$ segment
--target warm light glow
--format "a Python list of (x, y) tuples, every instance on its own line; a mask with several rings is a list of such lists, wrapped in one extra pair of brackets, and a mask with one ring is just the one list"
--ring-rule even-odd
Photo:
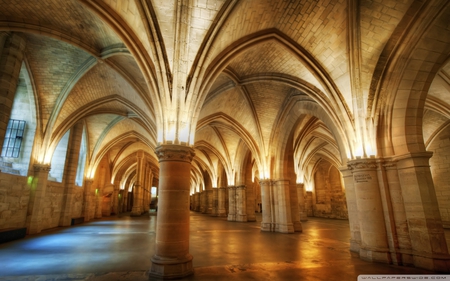
[(309, 183), (305, 183), (304, 186), (305, 190), (308, 191), (312, 191), (313, 189), (312, 185)]
[(183, 142), (188, 143), (189, 141), (189, 130), (190, 128), (189, 123), (185, 122), (180, 122), (180, 128), (178, 138), (180, 142)]
[(175, 141), (176, 125), (174, 121), (170, 121), (168, 125), (168, 127), (165, 140), (168, 141)]
[(356, 148), (356, 150), (354, 154), (355, 157), (362, 157), (364, 155), (364, 151), (362, 146), (360, 143)]
[(95, 171), (94, 168), (90, 167), (87, 170), (86, 174), (86, 178), (91, 179), (93, 179), (95, 175)]
[(302, 184), (304, 183), (304, 179), (303, 174), (298, 174), (297, 176), (296, 183), (298, 184)]
[(376, 150), (371, 147), (373, 146), (369, 143), (367, 143), (365, 147), (366, 147), (366, 155), (370, 157), (374, 156), (373, 157), (376, 155)]

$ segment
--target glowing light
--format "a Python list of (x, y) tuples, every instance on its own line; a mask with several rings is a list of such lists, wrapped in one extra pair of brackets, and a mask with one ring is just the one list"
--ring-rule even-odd
[(180, 127), (180, 129), (178, 138), (180, 142), (183, 142), (188, 143), (189, 139), (189, 130), (190, 128), (189, 123), (185, 122), (181, 122)]
[(175, 141), (176, 125), (174, 121), (170, 121), (168, 125), (168, 128), (166, 136), (166, 141)]
[(308, 191), (312, 192), (313, 188), (311, 184), (309, 183), (305, 183), (304, 186), (305, 190)]
[(27, 183), (30, 187), (32, 185), (34, 177), (33, 176), (29, 176), (27, 180)]
[(99, 191), (98, 187), (96, 190), (95, 188), (95, 194), (98, 195)]
[(362, 157), (364, 153), (364, 151), (362, 145), (358, 145), (355, 151), (355, 152), (354, 156), (357, 157)]

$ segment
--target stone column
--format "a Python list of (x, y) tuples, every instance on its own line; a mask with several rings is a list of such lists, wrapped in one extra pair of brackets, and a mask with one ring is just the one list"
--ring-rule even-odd
[(225, 205), (226, 197), (226, 188), (224, 187), (219, 187), (218, 192), (218, 215), (219, 217), (223, 217), (227, 216), (226, 211)]
[(393, 225), (391, 226), (393, 234), (392, 242), (396, 252), (391, 255), (394, 264), (412, 266), (414, 263), (412, 254), (411, 243), (407, 218), (401, 190), (400, 181), (398, 174), (396, 161), (390, 159), (383, 162), (383, 164), (385, 171), (385, 176), (387, 183), (388, 190), (390, 198), (391, 210), (390, 215)]
[(123, 193), (123, 208), (122, 212), (128, 212), (128, 208), (129, 194), (128, 187), (126, 186)]
[(424, 152), (420, 153), (413, 153), (396, 157), (398, 173), (403, 197), (412, 248), (414, 266), (435, 271), (449, 272), (450, 268), (450, 259), (437, 200), (429, 164), (429, 159), (433, 154), (429, 152)]
[(213, 199), (212, 206), (212, 216), (218, 216), (219, 214), (218, 209), (219, 193), (219, 189), (217, 188), (213, 188), (212, 191), (212, 201)]
[(358, 216), (358, 212), (356, 195), (353, 177), (352, 170), (348, 167), (341, 167), (340, 171), (342, 174), (343, 179), (345, 188), (347, 207), (349, 220), (350, 232), (350, 251), (360, 254), (359, 253), (361, 245), (361, 237), (360, 224)]
[(191, 162), (195, 154), (193, 149), (187, 146), (175, 145), (162, 145), (157, 147), (155, 152), (158, 157), (160, 166), (159, 189), (159, 204), (157, 216), (157, 221), (155, 245), (155, 254), (151, 259), (152, 265), (148, 275), (160, 278), (179, 278), (193, 274), (192, 256), (189, 252), (189, 228), (190, 218), (189, 205)]
[(302, 183), (297, 183), (296, 185), (297, 189), (298, 203), (299, 207), (300, 221), (307, 221), (307, 214), (305, 210), (305, 199), (304, 184)]
[(256, 221), (255, 208), (255, 199), (254, 186), (253, 182), (250, 182), (250, 184), (247, 184), (246, 187), (245, 191), (247, 211), (247, 221), (250, 222)]
[(91, 179), (85, 179), (84, 182), (84, 189), (83, 196), (84, 206), (83, 211), (84, 221), (86, 222), (90, 221), (91, 216), (92, 200), (92, 188), (93, 180)]
[(388, 247), (385, 223), (378, 179), (377, 174), (377, 161), (374, 159), (357, 159), (348, 162), (349, 169), (352, 170), (356, 199), (356, 204), (358, 212), (358, 218), (360, 226), (361, 240), (361, 245), (359, 253), (361, 259), (376, 262), (390, 263), (390, 255)]
[(244, 185), (239, 185), (241, 186), (237, 186), (235, 190), (236, 194), (235, 198), (236, 198), (235, 202), (236, 206), (236, 221), (243, 222), (247, 222), (247, 207), (246, 190), (246, 186)]
[(236, 187), (234, 186), (228, 186), (228, 200), (229, 204), (228, 213), (228, 221), (236, 221)]
[(290, 208), (290, 212), (295, 233), (296, 232), (302, 232), (302, 225), (300, 221), (300, 214), (299, 207), (297, 190), (297, 186), (295, 182), (291, 183), (291, 181), (289, 181), (289, 188)]
[(201, 203), (200, 192), (197, 192), (194, 194), (195, 198), (195, 211), (200, 212), (201, 208)]
[[(0, 143), (3, 144), (7, 127), (10, 117), (19, 78), (20, 71), (22, 64), (26, 42), (21, 36), (15, 33), (9, 34), (1, 31), (0, 36), (0, 81)], [(0, 153), (2, 148), (2, 144), (0, 146)]]
[(132, 210), (130, 215), (133, 216), (139, 216), (141, 215), (143, 211), (142, 202), (142, 180), (144, 172), (143, 171), (143, 156), (141, 152), (138, 152), (136, 157), (137, 159), (136, 177), (136, 181), (134, 186), (133, 199), (133, 203)]
[(207, 190), (205, 190), (206, 196), (206, 214), (212, 214), (213, 204), (213, 190), (211, 189)]
[(75, 199), (75, 184), (77, 169), (78, 169), (79, 155), (82, 138), (83, 128), (83, 122), (78, 122), (71, 128), (69, 137), (65, 163), (63, 180), (64, 186), (61, 215), (60, 215), (59, 226), (71, 226), (72, 213)]
[(200, 202), (201, 204), (200, 209), (201, 213), (206, 213), (207, 206), (205, 205), (207, 205), (206, 198), (206, 193), (205, 191), (201, 191), (200, 194)]
[(40, 233), (42, 229), (42, 210), (44, 206), (45, 195), (50, 167), (49, 165), (39, 164), (34, 164), (34, 174), (32, 178), (30, 189), (30, 199), (29, 199), (27, 216), (26, 220), (27, 234), (33, 234)]
[(289, 184), (289, 180), (275, 180), (274, 183), (274, 187), (277, 193), (277, 200), (278, 214), (276, 219), (278, 232), (285, 233), (294, 233), (294, 226), (292, 222), (290, 199), (289, 197), (290, 193)]
[(112, 202), (112, 214), (117, 215), (119, 214), (119, 201), (120, 203), (119, 197), (120, 185), (120, 181), (116, 180), (115, 179), (113, 187)]
[(275, 224), (272, 218), (273, 217), (272, 202), (273, 198), (272, 193), (272, 182), (269, 180), (261, 180), (260, 182), (261, 190), (262, 210), (262, 214), (261, 231), (274, 231), (275, 229)]
[(152, 182), (153, 178), (153, 174), (151, 168), (149, 164), (145, 165), (147, 166), (145, 177), (146, 178), (144, 187), (145, 192), (143, 208), (144, 208), (143, 212), (148, 212), (150, 211), (151, 195)]

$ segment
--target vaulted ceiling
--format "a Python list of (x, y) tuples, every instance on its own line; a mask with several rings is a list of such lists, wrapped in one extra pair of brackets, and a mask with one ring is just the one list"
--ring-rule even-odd
[[(105, 0), (101, 1), (75, 0), (58, 1), (44, 0), (15, 1), (0, 0), (0, 31), (19, 33), (26, 41), (25, 66), (37, 104), (38, 140), (50, 139), (49, 148), (53, 147), (72, 125), (81, 120), (86, 124), (90, 165), (95, 165), (108, 153), (117, 159), (117, 153), (131, 154), (146, 147), (150, 156), (158, 141), (157, 120), (164, 110), (161, 101), (165, 94), (158, 83), (165, 79), (170, 80), (176, 70), (185, 75), (198, 120), (194, 144), (198, 160), (194, 166), (198, 170), (216, 171), (220, 165), (232, 172), (243, 151), (250, 153), (256, 160), (254, 169), (279, 146), (291, 138), (289, 146), (294, 150), (296, 170), (310, 170), (320, 158), (337, 166), (342, 165), (344, 152), (338, 132), (348, 133), (356, 115), (352, 93), (352, 50), (349, 38), (356, 23), (360, 31), (359, 52), (362, 95), (369, 95), (380, 62), (393, 39), (398, 37), (400, 27), (412, 24), (424, 4), (419, 1), (357, 1), (360, 18), (353, 21), (349, 13), (354, 1), (220, 0), (185, 0), (185, 10), (176, 10), (176, 0)], [(439, 71), (430, 88), (423, 121), (425, 144), (441, 128), (450, 122), (450, 63)], [(442, 1), (431, 1), (443, 9), (431, 24), (442, 25), (449, 35), (450, 6)], [(185, 24), (180, 31), (176, 23), (181, 12)], [(175, 50), (179, 40), (183, 40), (184, 50)]]

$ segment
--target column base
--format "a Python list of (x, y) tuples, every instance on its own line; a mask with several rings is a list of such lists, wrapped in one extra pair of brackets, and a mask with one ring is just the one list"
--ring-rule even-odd
[(357, 253), (359, 256), (360, 248), (361, 248), (360, 245), (360, 241), (355, 240), (351, 239), (350, 242), (350, 251), (353, 252)]
[(130, 214), (130, 216), (134, 217), (141, 216), (142, 212), (137, 208), (133, 208)]
[(387, 263), (390, 264), (391, 260), (389, 251), (379, 251), (361, 248), (359, 252), (360, 259), (371, 262)]
[(241, 222), (247, 222), (247, 215), (238, 215), (240, 214), (236, 215), (236, 221)]
[(265, 231), (270, 232), (274, 231), (274, 227), (272, 223), (261, 223), (261, 231)]
[(228, 216), (227, 220), (230, 221), (236, 221), (236, 215), (228, 214)]
[(447, 255), (440, 255), (436, 254), (431, 256), (425, 256), (414, 254), (413, 253), (413, 258), (414, 266), (416, 267), (434, 271), (441, 272), (446, 272), (446, 273), (450, 272), (450, 257), (447, 253)]
[(218, 216), (221, 217), (226, 217), (227, 216), (226, 212), (220, 212), (219, 210)]
[(137, 217), (142, 215), (141, 212), (131, 212), (130, 215), (132, 217)]
[(289, 224), (278, 224), (277, 227), (278, 232), (283, 233), (294, 233), (294, 225), (291, 223), (287, 223)]
[(176, 279), (188, 276), (194, 273), (192, 262), (193, 257), (189, 254), (185, 259), (166, 259), (160, 258), (155, 256), (151, 258), (152, 263), (151, 267), (148, 273), (150, 277), (154, 277), (160, 279)]
[(302, 232), (302, 225), (300, 221), (296, 222), (293, 223), (294, 227), (294, 231), (297, 232)]

